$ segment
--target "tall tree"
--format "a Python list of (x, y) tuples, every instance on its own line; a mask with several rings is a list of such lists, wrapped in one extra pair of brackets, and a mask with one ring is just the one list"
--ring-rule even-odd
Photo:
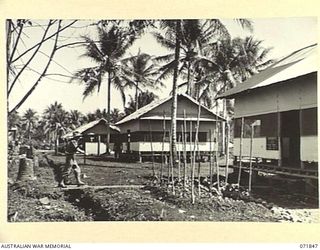
[(64, 110), (62, 104), (56, 101), (45, 109), (43, 115), (43, 119), (44, 119), (46, 123), (44, 127), (46, 132), (47, 133), (49, 138), (48, 139), (54, 140), (55, 146), (55, 150), (56, 154), (58, 153), (59, 139), (68, 129), (68, 125), (69, 121), (68, 120), (69, 116), (68, 112)]
[(124, 113), (120, 112), (120, 110), (116, 108), (114, 108), (111, 112), (111, 117), (110, 121), (113, 125), (114, 124), (122, 119), (125, 115)]
[(80, 111), (76, 110), (72, 110), (69, 112), (68, 127), (73, 130), (80, 126), (84, 123), (84, 116)]
[[(99, 92), (104, 77), (107, 77), (107, 118), (108, 124), (107, 147), (107, 152), (109, 152), (110, 132), (109, 123), (110, 125), (111, 99), (111, 87), (112, 85), (119, 90), (125, 103), (125, 95), (124, 90), (128, 87), (128, 83), (135, 84), (125, 77), (121, 68), (121, 60), (125, 54), (128, 48), (132, 45), (136, 38), (135, 34), (128, 31), (128, 29), (112, 23), (105, 23), (102, 25), (98, 25), (97, 28), (98, 37), (97, 41), (87, 36), (83, 36), (83, 39), (86, 43), (86, 51), (84, 56), (88, 57), (94, 61), (97, 65), (97, 66), (85, 68), (78, 71), (75, 75), (76, 78), (81, 78), (85, 85), (85, 89), (83, 93), (84, 98), (91, 94), (96, 88)], [(126, 84), (123, 85), (122, 78), (127, 79)]]
[(24, 128), (27, 133), (27, 136), (26, 136), (29, 141), (31, 140), (31, 136), (37, 124), (38, 120), (37, 112), (29, 108), (29, 109), (26, 110), (22, 118), (22, 123)]
[(139, 103), (138, 99), (139, 91), (143, 87), (155, 88), (156, 86), (156, 81), (154, 80), (155, 76), (159, 73), (155, 70), (155, 66), (152, 61), (152, 57), (149, 55), (145, 53), (141, 53), (140, 48), (137, 54), (137, 55), (131, 57), (126, 60), (123, 61), (124, 65), (123, 71), (124, 70), (125, 71), (127, 76), (131, 78), (135, 83), (135, 110), (139, 110)]
[(21, 123), (21, 118), (18, 112), (16, 111), (13, 112), (8, 115), (8, 129), (10, 129), (16, 127), (20, 127)]
[[(201, 100), (211, 108), (212, 106), (212, 100), (219, 94), (231, 88), (244, 81), (255, 73), (259, 72), (269, 66), (274, 61), (267, 58), (271, 48), (264, 48), (262, 45), (262, 41), (255, 39), (251, 36), (243, 38), (225, 39), (211, 45), (209, 52), (207, 55), (208, 60), (205, 66), (206, 74), (202, 81), (203, 85), (201, 96)], [(230, 114), (232, 114), (232, 105), (228, 103)]]
[[(158, 98), (153, 92), (146, 91), (144, 92), (140, 92), (138, 95), (138, 106), (141, 108), (145, 106)], [(126, 116), (136, 111), (136, 100), (131, 97), (131, 99), (128, 103), (127, 108), (126, 106), (124, 110)]]
[[(177, 123), (176, 125), (177, 105), (177, 85), (179, 70), (180, 50), (181, 46), (182, 32), (182, 20), (179, 19), (175, 20), (164, 20), (160, 21), (160, 28), (165, 31), (165, 36), (156, 36), (159, 42), (163, 38), (163, 40), (170, 40), (174, 39), (174, 56), (173, 61), (170, 62), (165, 71), (173, 72), (172, 96), (173, 96), (172, 100), (171, 113), (171, 145), (170, 150), (172, 157), (172, 163), (176, 166), (177, 152), (176, 145), (177, 141), (176, 134), (176, 129)], [(164, 42), (160, 44), (166, 44)], [(161, 75), (160, 77), (157, 79), (160, 79)]]
[[(174, 50), (174, 56), (168, 55), (163, 58), (166, 60), (172, 60), (161, 68), (163, 72), (159, 77), (166, 77), (169, 73), (173, 73), (173, 81), (172, 94), (173, 98), (171, 114), (171, 150), (173, 158), (173, 163), (175, 164), (177, 156), (176, 149), (176, 121), (177, 99), (177, 82), (179, 73), (186, 67), (188, 68), (188, 88), (190, 93), (191, 60), (197, 54), (196, 50), (202, 50), (200, 39), (197, 39), (202, 32), (205, 34), (207, 30), (203, 31), (204, 27), (201, 28), (198, 21), (186, 20), (181, 20), (164, 20), (160, 21), (160, 27), (166, 31), (164, 36), (159, 33), (154, 34), (158, 41), (167, 48)], [(210, 43), (214, 33), (226, 36), (230, 36), (227, 30), (221, 21), (217, 19), (209, 20), (209, 25), (210, 31), (207, 35), (203, 35), (205, 43)], [(235, 19), (241, 26), (252, 30), (252, 26), (250, 21), (246, 19)], [(186, 63), (182, 65), (179, 70), (179, 65), (181, 58), (181, 48), (185, 53), (185, 59)], [(187, 49), (182, 49), (184, 44), (186, 45)], [(202, 57), (200, 61), (203, 61)]]

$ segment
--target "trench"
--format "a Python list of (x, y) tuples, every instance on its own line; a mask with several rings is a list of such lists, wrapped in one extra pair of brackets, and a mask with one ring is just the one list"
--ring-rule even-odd
[(91, 217), (95, 221), (109, 221), (113, 220), (112, 216), (109, 214), (107, 209), (103, 207), (99, 199), (95, 198), (95, 191), (86, 190), (82, 189), (75, 189), (71, 190), (65, 190), (64, 193), (66, 202), (67, 201), (79, 209), (83, 209), (84, 210), (86, 215)]

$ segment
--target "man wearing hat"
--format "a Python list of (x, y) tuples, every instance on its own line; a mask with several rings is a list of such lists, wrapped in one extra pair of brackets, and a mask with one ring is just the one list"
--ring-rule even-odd
[(74, 171), (75, 177), (78, 185), (82, 185), (86, 184), (82, 182), (80, 178), (81, 174), (81, 170), (75, 159), (75, 155), (77, 152), (84, 153), (84, 151), (79, 148), (79, 146), (78, 142), (81, 136), (79, 132), (75, 132), (74, 131), (72, 139), (67, 142), (65, 150), (66, 158), (66, 163), (64, 168), (62, 172), (62, 177), (60, 181), (58, 186), (61, 187), (65, 188), (67, 178), (71, 171), (71, 167)]

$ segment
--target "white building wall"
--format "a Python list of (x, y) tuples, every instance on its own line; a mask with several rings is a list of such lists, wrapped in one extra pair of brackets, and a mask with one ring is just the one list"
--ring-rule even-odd
[[(85, 149), (86, 147), (85, 153), (88, 155), (98, 155), (98, 142), (86, 142), (85, 145)], [(100, 154), (102, 154), (106, 153), (106, 143), (101, 142), (100, 145)], [(114, 145), (114, 143), (110, 143), (110, 149), (112, 152)]]
[[(130, 150), (138, 152), (152, 152), (151, 149), (151, 143), (149, 142), (131, 142), (130, 145)], [(165, 151), (169, 152), (169, 142), (165, 142), (163, 146), (161, 142), (154, 142), (153, 141), (152, 146), (154, 152), (158, 151), (162, 151), (162, 147)], [(199, 142), (199, 151), (210, 151), (210, 142)], [(186, 147), (186, 152), (193, 151), (194, 149), (194, 145), (189, 143), (188, 143)], [(181, 143), (177, 143), (177, 150), (179, 151), (183, 151), (183, 144)], [(215, 151), (216, 147), (216, 143), (212, 142), (211, 141), (211, 145), (212, 151)], [(127, 151), (127, 143), (123, 143), (123, 150)]]
[[(285, 111), (303, 109), (317, 107), (317, 82), (315, 77), (309, 77), (307, 78), (297, 78), (295, 82), (282, 84), (280, 83), (267, 87), (253, 90), (252, 92), (238, 97), (235, 100), (235, 118), (245, 117), (250, 116), (271, 113), (279, 111)], [(303, 79), (303, 84), (301, 81)]]
[(303, 161), (318, 162), (318, 140), (317, 136), (302, 136), (301, 139), (301, 160)]
[[(279, 159), (279, 151), (277, 150), (267, 150), (266, 147), (266, 137), (260, 137), (258, 138), (253, 138), (253, 146), (252, 155), (253, 157), (257, 157), (269, 159)], [(243, 138), (242, 152), (242, 156), (244, 156), (248, 157), (250, 154), (250, 138)], [(240, 138), (234, 138), (234, 155), (239, 157), (240, 153)]]

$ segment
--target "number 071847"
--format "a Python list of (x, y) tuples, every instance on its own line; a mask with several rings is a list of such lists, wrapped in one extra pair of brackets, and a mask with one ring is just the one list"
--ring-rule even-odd
[(300, 244), (300, 248), (311, 249), (313, 249), (318, 248), (318, 244)]

